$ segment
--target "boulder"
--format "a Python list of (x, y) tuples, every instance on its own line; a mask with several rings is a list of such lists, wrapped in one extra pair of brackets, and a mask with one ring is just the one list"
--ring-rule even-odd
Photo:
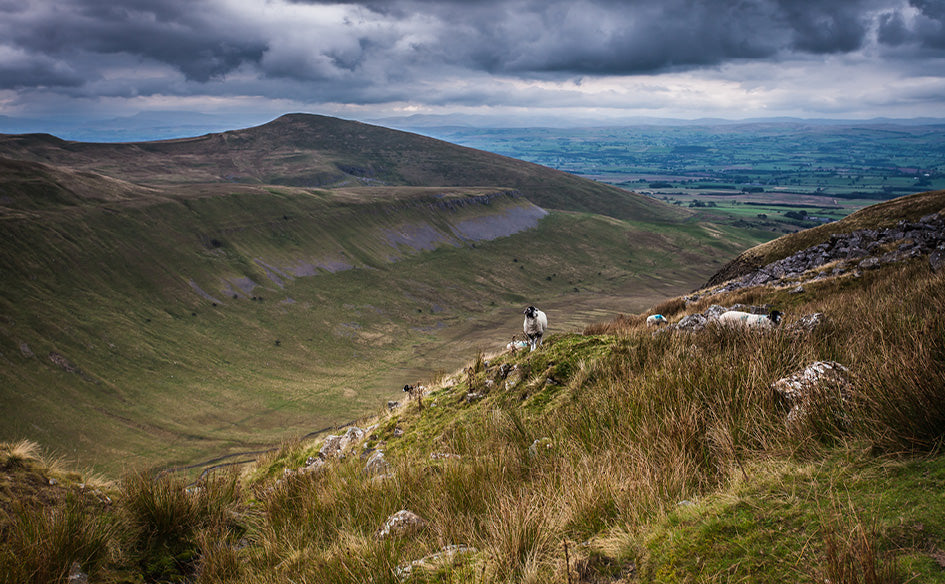
[(423, 571), (434, 572), (448, 566), (452, 566), (457, 564), (462, 556), (474, 554), (478, 552), (477, 548), (461, 544), (456, 545), (450, 545), (443, 548), (438, 552), (414, 561), (404, 566), (398, 566), (394, 571), (395, 575), (402, 581), (408, 580), (415, 571)]
[(788, 330), (796, 332), (810, 332), (824, 323), (827, 317), (822, 313), (818, 312), (800, 317), (800, 318), (788, 325)]
[(375, 450), (369, 457), (364, 467), (364, 472), (369, 475), (379, 475), (387, 473), (391, 465), (386, 460), (384, 452), (380, 450)]
[(384, 524), (375, 534), (375, 539), (382, 540), (392, 537), (400, 537), (412, 534), (422, 529), (426, 526), (426, 521), (414, 513), (408, 510), (401, 510), (387, 518)]
[(785, 421), (790, 426), (802, 421), (807, 415), (813, 400), (824, 400), (839, 408), (849, 399), (852, 388), (849, 369), (838, 363), (831, 361), (817, 361), (798, 372), (774, 382), (771, 387), (775, 394), (791, 407)]
[(340, 457), (354, 444), (360, 441), (364, 437), (365, 433), (363, 429), (353, 426), (348, 428), (344, 434), (340, 435), (331, 435), (325, 438), (319, 453), (323, 458)]
[(694, 314), (685, 317), (673, 326), (673, 329), (677, 330), (694, 331), (699, 331), (705, 328), (708, 321), (706, 317), (701, 314)]
[(929, 262), (931, 270), (936, 273), (940, 272), (945, 266), (945, 247), (940, 247), (931, 252), (929, 258)]

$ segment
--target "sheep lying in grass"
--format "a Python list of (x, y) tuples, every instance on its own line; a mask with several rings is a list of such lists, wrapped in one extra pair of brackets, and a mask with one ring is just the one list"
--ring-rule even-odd
[(658, 326), (663, 325), (668, 323), (667, 319), (661, 314), (655, 314), (647, 317), (646, 322), (646, 326)]
[(781, 321), (782, 313), (776, 310), (772, 310), (768, 315), (762, 315), (730, 310), (725, 312), (718, 317), (719, 321), (730, 326), (740, 326), (770, 328), (778, 325)]
[(528, 306), (524, 311), (525, 318), (523, 328), (525, 334), (530, 344), (530, 351), (534, 351), (536, 347), (542, 345), (542, 338), (547, 326), (547, 318), (545, 313), (533, 306)]

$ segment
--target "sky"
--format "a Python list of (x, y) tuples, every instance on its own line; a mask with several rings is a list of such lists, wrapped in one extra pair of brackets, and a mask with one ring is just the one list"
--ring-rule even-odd
[(843, 119), (945, 117), (945, 0), (366, 0), (358, 2), (322, 2), (293, 0), (0, 0), (0, 117), (36, 120), (52, 128), (114, 118), (155, 119), (184, 123), (210, 119), (240, 127), (269, 120), (288, 112), (308, 112), (362, 120), (407, 116), (460, 114), (498, 120), (616, 120), (637, 117), (739, 119), (782, 116)]

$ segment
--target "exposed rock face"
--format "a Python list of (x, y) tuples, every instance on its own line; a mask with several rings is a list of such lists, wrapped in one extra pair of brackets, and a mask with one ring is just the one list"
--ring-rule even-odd
[(324, 458), (328, 458), (340, 456), (353, 445), (360, 441), (364, 437), (365, 433), (363, 429), (353, 426), (348, 428), (343, 435), (331, 435), (326, 437), (320, 450), (320, 455)]
[(880, 229), (865, 229), (843, 234), (835, 234), (827, 241), (766, 265), (748, 274), (713, 288), (710, 294), (766, 284), (779, 285), (796, 284), (807, 272), (832, 263), (836, 264), (830, 272), (818, 275), (815, 279), (848, 272), (852, 269), (872, 269), (888, 264), (928, 255), (931, 269), (938, 272), (945, 263), (945, 217), (938, 213), (924, 216), (917, 222), (900, 221), (895, 227)]
[(801, 371), (776, 381), (771, 386), (774, 393), (786, 402), (791, 408), (785, 420), (788, 425), (794, 425), (804, 420), (808, 414), (813, 400), (828, 402), (832, 407), (842, 407), (843, 403), (848, 400), (853, 386), (849, 379), (849, 370), (841, 364), (830, 361), (816, 361)]
[(389, 517), (375, 535), (376, 539), (382, 540), (391, 537), (399, 537), (412, 534), (426, 526), (426, 521), (414, 513), (408, 510), (401, 510)]

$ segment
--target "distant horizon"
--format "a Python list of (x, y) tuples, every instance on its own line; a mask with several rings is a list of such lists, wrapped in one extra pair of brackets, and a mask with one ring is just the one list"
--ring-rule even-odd
[(49, 134), (65, 140), (88, 142), (136, 142), (187, 138), (260, 126), (286, 115), (303, 114), (342, 118), (368, 124), (421, 133), (423, 129), (452, 126), (487, 129), (515, 128), (520, 129), (532, 128), (573, 129), (599, 127), (670, 126), (712, 126), (760, 124), (793, 124), (831, 126), (882, 124), (909, 126), (932, 126), (945, 125), (945, 118), (923, 116), (908, 118), (875, 117), (871, 118), (807, 118), (791, 116), (736, 118), (706, 117), (690, 118), (637, 116), (602, 118), (576, 117), (572, 118), (552, 117), (537, 114), (531, 117), (453, 113), (435, 114), (416, 114), (360, 119), (316, 112), (289, 111), (274, 115), (241, 115), (167, 111), (142, 111), (129, 116), (119, 116), (84, 119), (50, 119), (24, 118), (0, 115), (0, 134)]
[[(207, 2), (168, 0), (104, 4), (99, 0), (25, 0), (0, 4), (0, 116), (45, 122), (16, 128), (66, 135), (70, 139), (119, 141), (168, 138), (262, 124), (288, 112), (315, 112), (351, 121), (399, 120), (412, 116), (460, 116), (496, 120), (497, 127), (584, 125), (629, 120), (746, 120), (788, 118), (808, 120), (896, 120), (945, 117), (945, 13), (940, 2), (925, 0), (753, 0), (744, 3), (727, 0), (544, 0), (215, 0)], [(142, 125), (157, 112), (179, 112)]]

